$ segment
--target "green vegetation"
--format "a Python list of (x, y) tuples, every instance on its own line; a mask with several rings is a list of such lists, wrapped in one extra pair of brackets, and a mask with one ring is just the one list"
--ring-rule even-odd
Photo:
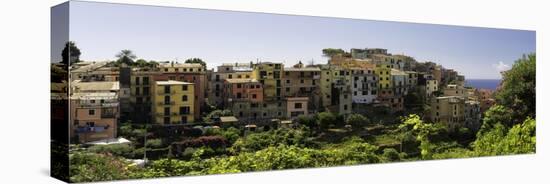
[(123, 63), (131, 66), (132, 64), (133, 66), (134, 60), (138, 57), (130, 50), (124, 49), (126, 50), (122, 50), (117, 54), (116, 55), (118, 64), (119, 63)]
[(196, 63), (200, 64), (204, 67), (206, 67), (206, 61), (205, 63), (202, 59), (198, 58), (190, 58), (186, 60), (185, 63)]
[(71, 41), (67, 41), (64, 48), (62, 51), (62, 59), (61, 63), (65, 64), (66, 65), (72, 64), (80, 62), (80, 57), (81, 53), (80, 49), (76, 46), (75, 42)]
[(526, 117), (531, 117), (535, 118), (536, 112), (536, 55), (535, 53), (524, 56), (517, 60), (510, 70), (503, 73), (503, 78), (501, 88), (496, 95), (496, 99), (499, 104), (513, 110), (511, 113), (515, 124), (519, 124)]
[(325, 57), (330, 57), (328, 58), (338, 55), (343, 56), (347, 54), (348, 54), (348, 53), (341, 49), (327, 48), (326, 48), (322, 50), (322, 52)]

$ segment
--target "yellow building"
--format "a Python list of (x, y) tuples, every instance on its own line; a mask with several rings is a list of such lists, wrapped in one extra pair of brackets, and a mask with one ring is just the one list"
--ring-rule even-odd
[(153, 122), (166, 125), (169, 124), (183, 124), (190, 123), (194, 122), (194, 117), (193, 115), (195, 110), (194, 107), (195, 102), (194, 93), (194, 84), (192, 83), (170, 80), (166, 81), (156, 81), (153, 87), (153, 115)]
[(393, 87), (391, 75), (391, 69), (390, 65), (379, 64), (381, 65), (377, 65), (375, 69), (375, 74), (379, 76), (378, 77), (379, 89), (390, 89)]
[(324, 108), (332, 112), (336, 112), (340, 114), (347, 114), (351, 113), (352, 108), (352, 92), (351, 87), (352, 79), (352, 75), (350, 70), (338, 66), (330, 65), (325, 65), (321, 67), (321, 78), (320, 82), (321, 94), (321, 103)]
[(152, 105), (152, 86), (154, 83), (154, 77), (159, 72), (152, 69), (133, 68), (131, 73), (130, 80), (130, 103), (132, 108), (132, 112), (129, 118), (135, 123), (150, 123), (151, 119)]
[(264, 97), (266, 101), (278, 100), (282, 100), (282, 87), (283, 69), (284, 67), (282, 63), (277, 63), (265, 62), (263, 63), (259, 63), (254, 66), (252, 74), (252, 78), (256, 79), (262, 83), (264, 88)]
[(433, 122), (440, 122), (445, 124), (448, 128), (452, 129), (456, 129), (464, 126), (465, 122), (465, 102), (463, 97), (459, 96), (446, 96), (440, 97), (432, 98), (430, 104), (431, 111), (430, 116), (430, 120)]

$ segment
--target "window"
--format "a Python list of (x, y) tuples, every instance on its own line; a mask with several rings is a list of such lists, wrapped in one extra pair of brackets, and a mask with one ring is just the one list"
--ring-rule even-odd
[(170, 107), (165, 107), (164, 110), (164, 115), (167, 116), (170, 114)]
[(286, 83), (289, 84), (290, 82), (290, 80), (286, 80)]
[(188, 85), (183, 85), (182, 88), (183, 91), (187, 91), (188, 89)]
[(89, 116), (90, 115), (95, 115), (95, 110), (91, 109), (88, 111)]
[(164, 86), (164, 93), (170, 93), (170, 86)]
[(187, 95), (183, 95), (182, 97), (182, 101), (188, 101), (188, 96)]
[(140, 95), (140, 88), (138, 87), (136, 87), (135, 93), (136, 95)]
[(149, 77), (143, 77), (143, 85), (149, 85)]
[(190, 107), (186, 106), (181, 106), (183, 107), (180, 107), (179, 111), (180, 115), (186, 115), (190, 113)]
[(302, 107), (302, 103), (295, 103), (294, 106), (294, 108), (299, 109), (303, 108)]
[(94, 104), (95, 102), (95, 100), (90, 100), (90, 103)]
[(230, 79), (232, 79), (232, 74), (229, 74), (228, 77)]
[(237, 84), (237, 88), (241, 88), (243, 86), (241, 84)]
[(148, 87), (143, 87), (143, 95), (149, 95), (150, 88)]
[(301, 81), (300, 79), (300, 83), (303, 84), (304, 82), (303, 78)]
[(170, 124), (170, 117), (164, 117), (163, 121), (165, 125), (166, 124)]
[(136, 77), (135, 80), (136, 85), (140, 85), (140, 78), (138, 77)]
[(170, 102), (170, 96), (164, 96), (164, 102), (165, 104), (169, 104)]
[(343, 106), (345, 111), (346, 110), (348, 109), (348, 106), (346, 105)]
[(235, 98), (242, 98), (242, 94), (241, 93), (237, 93), (237, 97)]
[(252, 98), (255, 99), (257, 98), (257, 94), (252, 94)]

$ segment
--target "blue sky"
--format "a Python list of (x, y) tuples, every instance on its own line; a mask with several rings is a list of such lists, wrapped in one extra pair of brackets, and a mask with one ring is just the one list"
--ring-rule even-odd
[[(112, 4), (73, 1), (70, 5), (70, 39), (76, 42), (82, 53), (81, 60), (101, 60), (114, 59), (115, 54), (122, 49), (130, 49), (140, 58), (151, 60), (174, 60), (183, 61), (188, 58), (199, 57), (206, 61), (210, 69), (222, 63), (246, 62), (259, 60), (264, 61), (283, 62), (287, 65), (292, 65), (300, 60), (307, 62), (313, 60), (317, 63), (326, 63), (327, 59), (322, 56), (321, 49), (326, 48), (341, 48), (345, 50), (352, 48), (387, 48), (390, 53), (411, 55), (420, 61), (433, 61), (441, 64), (445, 67), (455, 69), (470, 79), (500, 79), (499, 71), (509, 68), (515, 60), (525, 53), (535, 52), (535, 31), (479, 28), (392, 22), (331, 18), (267, 14), (179, 8)], [(62, 48), (53, 48), (52, 52), (60, 53)]]

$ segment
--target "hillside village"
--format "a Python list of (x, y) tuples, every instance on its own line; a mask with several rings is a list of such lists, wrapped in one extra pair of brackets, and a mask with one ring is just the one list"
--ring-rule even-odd
[[(292, 66), (286, 66), (282, 63), (266, 62), (226, 63), (209, 70), (199, 63), (160, 62), (152, 66), (113, 66), (112, 62), (82, 62), (72, 65), (70, 71), (71, 89), (70, 97), (71, 101), (72, 137), (77, 137), (81, 143), (117, 137), (117, 125), (121, 122), (128, 122), (172, 126), (176, 125), (189, 126), (205, 126), (217, 128), (231, 126), (264, 129), (274, 128), (282, 124), (293, 124), (297, 117), (317, 114), (321, 112), (331, 112), (338, 115), (344, 116), (354, 113), (364, 113), (372, 109), (382, 109), (374, 111), (400, 116), (410, 113), (421, 114), (425, 121), (443, 123), (451, 129), (467, 128), (475, 131), (479, 128), (482, 114), (494, 103), (490, 90), (465, 87), (465, 77), (454, 70), (432, 62), (419, 62), (410, 56), (388, 53), (386, 49), (368, 48), (333, 54), (324, 53), (329, 59), (328, 64), (306, 65), (300, 61)], [(226, 116), (205, 118), (213, 109), (228, 110), (232, 112)], [(370, 113), (369, 118), (379, 115)]]

